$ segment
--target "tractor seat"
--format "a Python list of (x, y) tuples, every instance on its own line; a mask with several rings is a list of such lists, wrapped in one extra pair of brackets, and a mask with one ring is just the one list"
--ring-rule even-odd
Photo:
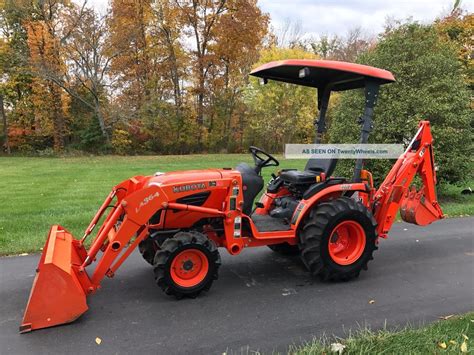
[(337, 159), (309, 159), (305, 167), (305, 171), (291, 170), (281, 171), (280, 178), (284, 181), (291, 184), (300, 185), (308, 185), (316, 183), (316, 177), (323, 173), (328, 177), (334, 172), (337, 163)]
[(282, 171), (280, 174), (280, 178), (284, 181), (292, 184), (301, 185), (311, 184), (316, 183), (316, 177), (320, 175), (320, 172), (309, 171), (287, 170), (286, 171)]

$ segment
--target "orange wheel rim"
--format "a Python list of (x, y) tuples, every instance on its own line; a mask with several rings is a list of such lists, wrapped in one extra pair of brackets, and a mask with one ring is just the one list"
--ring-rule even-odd
[(349, 265), (357, 261), (363, 253), (366, 243), (366, 236), (364, 230), (360, 224), (354, 221), (344, 221), (339, 223), (333, 231), (329, 239), (328, 246), (330, 256), (334, 262), (340, 265)]
[(209, 270), (209, 263), (205, 254), (201, 251), (197, 249), (187, 249), (176, 255), (172, 262), (170, 272), (172, 280), (178, 285), (182, 287), (192, 287), (196, 286), (204, 280)]

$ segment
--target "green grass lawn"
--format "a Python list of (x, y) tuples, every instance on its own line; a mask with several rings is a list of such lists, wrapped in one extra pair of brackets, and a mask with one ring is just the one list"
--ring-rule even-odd
[(409, 327), (400, 331), (392, 332), (384, 330), (375, 332), (365, 330), (358, 332), (346, 339), (324, 339), (315, 341), (303, 347), (291, 349), (289, 353), (301, 355), (318, 354), (337, 354), (330, 345), (340, 343), (344, 348), (341, 354), (450, 354), (473, 353), (474, 339), (474, 313), (470, 312), (462, 316), (454, 317), (444, 320), (419, 328)]
[[(73, 233), (76, 237), (80, 237), (98, 208), (114, 185), (131, 176), (152, 174), (157, 171), (231, 167), (242, 161), (253, 164), (250, 154), (237, 155), (211, 154), (209, 155), (121, 157), (116, 156), (90, 157), (47, 158), (0, 157), (0, 188), (4, 202), (0, 204), (0, 255), (37, 251), (42, 247), (51, 224), (60, 224)], [(459, 196), (458, 187), (450, 187), (445, 190), (448, 202), (441, 206), (449, 216), (463, 215), (474, 215), (474, 197)], [(302, 160), (282, 160), (282, 168), (303, 168), (306, 162)], [(264, 177), (267, 182), (273, 169), (268, 168), (264, 170)]]

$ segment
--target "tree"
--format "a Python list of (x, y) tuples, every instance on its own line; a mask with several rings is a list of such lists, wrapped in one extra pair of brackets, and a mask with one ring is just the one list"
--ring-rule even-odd
[[(245, 140), (248, 145), (257, 144), (261, 147), (271, 152), (282, 152), (285, 143), (311, 143), (314, 136), (314, 130), (313, 123), (317, 113), (317, 94), (315, 89), (284, 83), (270, 81), (263, 87), (256, 78), (252, 78), (246, 90), (245, 102), (248, 107), (245, 136)], [(259, 65), (270, 61), (296, 58), (303, 59), (317, 59), (316, 55), (301, 49), (284, 49), (273, 47), (261, 51)]]
[[(198, 144), (202, 143), (203, 134), (205, 130), (205, 108), (211, 106), (212, 97), (211, 88), (216, 89), (216, 81), (222, 81), (225, 85), (229, 83), (233, 69), (230, 65), (230, 58), (234, 59), (248, 57), (253, 59), (266, 33), (268, 24), (268, 17), (259, 9), (255, 0), (229, 0), (207, 1), (191, 0), (193, 1), (174, 0), (175, 4), (180, 10), (184, 32), (187, 37), (187, 42), (192, 42), (192, 48), (188, 51), (190, 56), (193, 75), (193, 86), (192, 91), (196, 96), (196, 120), (199, 128), (198, 137)], [(243, 63), (235, 62), (236, 68), (240, 75), (245, 74), (238, 65)], [(208, 117), (213, 118), (214, 111), (208, 112)], [(208, 124), (213, 127), (213, 120), (208, 120)], [(242, 38), (235, 34), (240, 34)]]
[(275, 29), (274, 32), (273, 44), (277, 47), (286, 48), (293, 48), (302, 47), (303, 39), (304, 32), (303, 31), (301, 20), (293, 20), (288, 17), (284, 21), (281, 27)]
[(155, 47), (155, 53), (161, 58), (163, 58), (162, 65), (162, 69), (169, 74), (172, 90), (172, 98), (174, 105), (174, 113), (176, 124), (175, 132), (176, 132), (176, 141), (181, 142), (184, 131), (185, 116), (184, 118), (184, 96), (183, 79), (186, 74), (186, 63), (188, 59), (184, 51), (181, 41), (182, 31), (178, 8), (174, 6), (172, 0), (162, 0), (156, 2), (152, 7), (153, 14), (152, 33), (159, 45)]
[(336, 35), (332, 36), (326, 35), (321, 35), (319, 39), (311, 39), (307, 41), (309, 46), (314, 53), (318, 55), (323, 59), (337, 59), (336, 53), (340, 52), (343, 45), (343, 40), (340, 36)]
[(115, 88), (118, 93), (115, 103), (121, 107), (117, 121), (117, 129), (130, 131), (132, 135), (132, 145), (137, 149), (167, 151), (172, 146), (176, 152), (190, 153), (187, 147), (191, 128), (185, 92), (184, 83), (190, 79), (186, 75), (189, 65), (189, 61), (182, 47), (182, 25), (179, 10), (172, 0), (147, 1), (143, 0), (133, 2), (121, 0), (113, 0), (111, 15), (109, 22), (111, 46), (120, 52), (112, 61), (111, 72), (118, 77)]
[(219, 21), (218, 29), (212, 49), (214, 58), (213, 65), (210, 69), (210, 76), (208, 82), (210, 102), (208, 110), (209, 121), (208, 125), (209, 135), (209, 142), (208, 146), (216, 150), (220, 148), (229, 151), (242, 150), (244, 131), (245, 106), (243, 102), (243, 92), (248, 82), (248, 75), (258, 58), (263, 45), (263, 40), (267, 33), (268, 25), (268, 17), (262, 14), (255, 2), (249, 2), (245, 0), (229, 1), (231, 10), (223, 14)]
[(67, 73), (67, 67), (62, 54), (63, 44), (70, 36), (82, 19), (81, 15), (85, 7), (85, 1), (79, 11), (79, 15), (75, 17), (75, 22), (63, 26), (64, 21), (70, 11), (76, 11), (76, 5), (72, 4), (67, 0), (46, 0), (33, 4), (30, 16), (25, 20), (24, 27), (26, 28), (30, 62), (35, 76), (33, 88), (33, 100), (38, 110), (44, 118), (52, 118), (52, 132), (54, 139), (54, 147), (56, 151), (63, 151), (65, 144), (65, 138), (67, 131), (66, 115), (68, 103), (60, 84), (65, 81), (64, 77)]
[(268, 27), (268, 16), (262, 13), (254, 0), (191, 1), (169, 0), (128, 2), (123, 0), (113, 0), (112, 5), (112, 15), (110, 20), (111, 38), (114, 47), (120, 49), (120, 54), (112, 60), (112, 71), (119, 77), (118, 102), (126, 119), (120, 121), (121, 129), (133, 130), (134, 143), (138, 149), (149, 147), (163, 151), (170, 149), (182, 153), (205, 149), (235, 149), (235, 138), (242, 139), (243, 119), (242, 89), (245, 85), (248, 73), (256, 60)]
[(150, 54), (150, 43), (151, 39), (148, 33), (149, 25), (152, 17), (151, 6), (151, 0), (139, 0), (135, 1), (121, 0), (111, 0), (111, 13), (108, 23), (110, 34), (110, 44), (120, 55), (115, 56), (112, 61), (111, 71), (118, 76), (117, 89), (121, 91), (128, 96), (127, 104), (130, 108), (130, 112), (136, 113), (144, 102), (148, 99), (153, 89), (151, 86), (152, 81), (154, 64)]
[(52, 132), (54, 139), (54, 147), (56, 151), (63, 151), (65, 144), (65, 137), (67, 128), (63, 103), (62, 90), (50, 78), (63, 76), (64, 66), (59, 53), (59, 42), (46, 22), (41, 21), (32, 21), (27, 24), (28, 37), (28, 41), (31, 57), (31, 62), (35, 71), (39, 76), (33, 79), (32, 101), (35, 107), (36, 119), (40, 118), (41, 122), (36, 126), (46, 126), (49, 119), (52, 121), (52, 126), (48, 130)]
[[(69, 63), (68, 68), (62, 77), (52, 77), (51, 80), (62, 88), (73, 97), (80, 101), (93, 112), (98, 122), (103, 137), (106, 143), (110, 143), (110, 139), (108, 129), (105, 121), (103, 109), (103, 104), (106, 94), (106, 82), (113, 80), (109, 74), (110, 68), (110, 62), (119, 54), (110, 45), (107, 39), (106, 17), (99, 17), (90, 9), (85, 10), (75, 9), (69, 13), (69, 16), (65, 20), (65, 26), (75, 26), (70, 36), (64, 42), (63, 48), (64, 56)], [(77, 90), (75, 87), (81, 88), (85, 90)]]
[(9, 154), (11, 153), (9, 144), (8, 139), (8, 126), (6, 112), (5, 114), (4, 98), (3, 94), (0, 93), (0, 113), (2, 117), (3, 131), (3, 144), (5, 151)]
[(215, 29), (218, 24), (219, 17), (228, 10), (228, 0), (210, 1), (203, 2), (198, 0), (187, 1), (175, 0), (175, 3), (181, 11), (182, 19), (184, 25), (189, 28), (188, 32), (191, 40), (192, 37), (194, 47), (192, 51), (194, 64), (193, 66), (195, 74), (195, 84), (194, 91), (197, 97), (197, 113), (197, 122), (199, 127), (198, 142), (200, 145), (203, 131), (204, 117), (204, 104), (206, 93), (206, 83), (209, 71), (212, 65), (212, 56), (209, 52), (209, 46), (214, 39)]
[(305, 47), (310, 47), (312, 51), (323, 59), (345, 61), (350, 62), (354, 62), (358, 56), (367, 51), (370, 47), (374, 45), (375, 40), (366, 34), (359, 26), (350, 30), (345, 37), (334, 35), (323, 35), (318, 39), (311, 38), (305, 42)]
[(472, 90), (474, 90), (474, 14), (463, 11), (459, 6), (459, 1), (457, 1), (451, 13), (447, 16), (434, 22), (435, 26), (442, 37), (456, 44), (458, 51), (458, 57), (465, 69), (466, 73), (466, 80)]
[[(439, 169), (439, 178), (450, 181), (459, 181), (466, 177), (468, 170), (469, 151), (472, 137), (470, 125), (472, 119), (469, 105), (470, 101), (469, 92), (463, 78), (462, 66), (458, 60), (455, 46), (439, 37), (433, 26), (408, 23), (387, 30), (376, 47), (359, 57), (358, 62), (389, 70), (394, 73), (397, 82), (382, 86), (375, 111), (374, 122), (375, 127), (370, 138), (370, 142), (387, 143), (408, 143), (415, 131), (419, 120), (431, 120), (435, 142), (435, 156)], [(340, 103), (335, 110), (329, 132), (331, 142), (357, 142), (360, 130), (356, 120), (360, 116), (364, 100), (362, 92), (348, 92), (341, 96)], [(371, 160), (366, 164), (376, 177), (384, 177), (392, 162)], [(346, 170), (343, 175), (349, 175), (347, 162), (340, 162), (340, 170)]]
[(13, 129), (10, 133), (10, 128), (19, 124), (32, 126), (33, 117), (31, 101), (28, 99), (31, 92), (31, 82), (32, 78), (30, 73), (26, 30), (22, 25), (23, 21), (28, 15), (28, 7), (20, 1), (15, 3), (11, 0), (0, 1), (0, 25), (1, 31), (0, 36), (2, 40), (0, 43), (0, 94), (2, 97), (2, 104), (0, 108), (2, 110), (3, 136), (3, 146), (8, 153), (11, 148), (9, 137), (15, 130)]

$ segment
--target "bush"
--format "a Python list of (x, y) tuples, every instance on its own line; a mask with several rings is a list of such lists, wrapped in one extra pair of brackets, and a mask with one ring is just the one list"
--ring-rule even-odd
[(130, 135), (127, 131), (120, 129), (118, 129), (114, 131), (112, 141), (111, 143), (114, 153), (121, 155), (124, 155), (132, 153), (132, 140), (130, 139)]
[[(471, 145), (471, 116), (469, 91), (463, 79), (462, 66), (458, 60), (456, 48), (448, 42), (441, 39), (433, 27), (414, 23), (408, 23), (387, 31), (376, 47), (358, 58), (358, 62), (390, 70), (395, 76), (398, 82), (381, 87), (374, 118), (374, 129), (369, 140), (370, 143), (408, 143), (416, 131), (419, 120), (430, 120), (434, 137), (435, 159), (439, 169), (438, 175), (440, 179), (452, 182), (463, 180), (468, 176), (468, 164)], [(329, 141), (338, 143), (354, 142), (358, 140), (360, 129), (356, 119), (361, 115), (364, 100), (363, 92), (345, 92), (340, 99), (340, 104), (334, 109), (334, 116), (329, 131)], [(367, 160), (366, 166), (380, 182), (392, 165), (394, 161)], [(339, 175), (351, 176), (349, 161), (343, 161), (338, 168)]]
[(104, 138), (100, 130), (99, 125), (94, 122), (90, 125), (85, 127), (84, 129), (79, 132), (80, 139), (80, 143), (78, 144), (78, 148), (88, 152), (100, 152), (101, 148), (104, 143)]

